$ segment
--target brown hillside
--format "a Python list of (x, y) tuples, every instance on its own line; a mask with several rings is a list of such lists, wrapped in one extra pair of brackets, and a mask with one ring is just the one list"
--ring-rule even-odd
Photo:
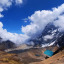
[(40, 62), (30, 63), (31, 64), (64, 64), (64, 50), (61, 51), (53, 56), (45, 60)]
[(16, 54), (9, 54), (5, 52), (0, 51), (0, 64), (23, 64), (20, 60)]
[[(19, 52), (17, 54), (13, 54), (13, 53), (6, 53), (6, 52), (0, 51), (0, 64), (64, 64), (64, 50), (61, 51), (56, 54), (55, 55), (49, 58), (48, 59), (44, 58), (47, 57), (43, 53), (45, 51), (45, 48), (44, 49), (43, 48), (41, 49), (41, 48), (32, 48), (32, 49), (29, 49), (22, 52), (22, 50), (21, 50), (21, 53), (20, 50), (19, 51), (15, 51), (15, 52)], [(56, 48), (56, 49), (58, 49)], [(14, 51), (13, 52), (14, 52)]]

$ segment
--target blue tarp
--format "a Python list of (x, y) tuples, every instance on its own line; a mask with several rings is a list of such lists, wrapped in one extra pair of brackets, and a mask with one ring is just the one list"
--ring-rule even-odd
[(50, 50), (47, 50), (43, 53), (51, 57), (52, 55), (53, 57), (53, 53), (55, 53)]

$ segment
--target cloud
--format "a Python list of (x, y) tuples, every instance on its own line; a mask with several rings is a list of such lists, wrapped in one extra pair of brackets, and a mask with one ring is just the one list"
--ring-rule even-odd
[(5, 16), (0, 13), (0, 18), (3, 17)]
[(42, 38), (46, 41), (49, 39), (52, 39), (53, 37), (53, 35), (47, 35)]
[(6, 31), (8, 30), (4, 29), (3, 30), (3, 25), (1, 21), (0, 23), (0, 36), (3, 40), (4, 41), (9, 40), (17, 44), (21, 44), (26, 42), (27, 38), (28, 39), (30, 38), (28, 36), (24, 34), (23, 36), (23, 34), (11, 33)]
[(21, 0), (15, 0), (16, 4), (22, 4), (24, 2)]
[(26, 19), (24, 22), (27, 23)]
[[(0, 22), (0, 36), (3, 40), (4, 41), (9, 40), (17, 44), (21, 44), (26, 42), (27, 38), (30, 38), (28, 36), (24, 34), (25, 35), (21, 34), (13, 33), (9, 32), (5, 29), (3, 29), (3, 24), (4, 23)], [(22, 4), (23, 0), (0, 0), (0, 18), (5, 16), (1, 14), (3, 13), (2, 12), (5, 10), (6, 10), (11, 6), (13, 5), (11, 4), (18, 4), (16, 5)]]
[(5, 7), (3, 8), (8, 7), (9, 7), (13, 4), (12, 3), (16, 2), (14, 3), (18, 4), (22, 4), (23, 0), (0, 0), (0, 7)]
[[(61, 29), (64, 30), (64, 21), (63, 21), (64, 20), (64, 14), (63, 13), (64, 13), (64, 4), (62, 4), (61, 6), (59, 6), (57, 8), (55, 7), (55, 8), (52, 8), (52, 10), (42, 10), (42, 11), (35, 11), (35, 13), (31, 15), (30, 17), (27, 18), (31, 21), (30, 25), (27, 25), (27, 26), (22, 26), (22, 32), (23, 32), (32, 38), (34, 38), (40, 35), (45, 28), (45, 27), (48, 23), (52, 22), (54, 24), (54, 26), (59, 27), (59, 29)], [(59, 19), (57, 19), (58, 17)], [(62, 14), (63, 14), (63, 15)], [(57, 20), (56, 19), (57, 19)]]
[(4, 11), (2, 10), (4, 9), (0, 7), (0, 12)]
[(59, 19), (55, 21), (54, 24), (57, 28), (58, 27), (60, 32), (64, 32), (64, 14), (62, 15), (61, 15), (57, 18)]
[(0, 7), (8, 7), (12, 5), (12, 0), (0, 0)]
[(0, 30), (3, 26), (2, 22), (1, 21), (0, 24)]
[(21, 20), (24, 21), (26, 23), (30, 20), (27, 18)]
[(1, 15), (1, 11), (2, 12), (7, 9), (13, 4), (11, 3), (15, 4), (19, 4), (17, 5), (22, 4), (23, 0), (0, 0), (0, 17), (3, 17), (3, 15)]
[[(3, 25), (1, 21), (0, 24), (0, 35), (2, 39), (3, 37), (3, 40), (8, 40), (12, 41), (16, 43), (21, 43), (19, 44), (24, 43), (26, 43), (31, 37), (31, 39), (36, 38), (39, 36), (40, 36), (40, 35), (45, 28), (47, 24), (48, 26), (48, 23), (52, 22), (54, 25), (54, 26), (58, 27), (59, 31), (64, 31), (64, 20), (63, 22), (64, 18), (64, 4), (61, 4), (63, 5), (56, 7), (58, 8), (52, 8), (52, 10), (45, 10), (39, 11), (41, 10), (37, 11), (34, 11), (36, 12), (29, 17), (27, 18), (32, 22), (28, 25), (24, 26), (22, 26), (21, 31), (25, 34), (21, 34), (11, 33), (9, 32), (5, 29), (3, 29)], [(54, 37), (50, 35), (49, 36), (48, 34), (45, 38), (50, 39)], [(13, 0), (10, 1), (11, 3), (12, 1)], [(13, 3), (9, 4), (10, 5)], [(2, 11), (2, 10), (1, 9), (1, 11)], [(9, 1), (9, 0), (8, 0), (8, 1)]]

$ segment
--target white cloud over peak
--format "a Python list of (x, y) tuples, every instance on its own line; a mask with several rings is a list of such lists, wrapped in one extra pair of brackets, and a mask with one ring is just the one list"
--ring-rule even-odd
[(47, 35), (43, 37), (46, 42), (48, 39), (52, 39), (53, 37), (53, 35)]
[[(30, 17), (28, 17), (31, 21), (30, 25), (24, 26), (24, 27), (22, 26), (22, 32), (24, 32), (25, 34), (29, 35), (29, 36), (34, 38), (35, 36), (39, 36), (45, 28), (45, 27), (48, 23), (53, 22), (54, 25), (57, 27), (58, 27), (58, 26), (61, 27), (62, 29), (64, 29), (64, 21), (63, 20), (64, 20), (64, 14), (63, 13), (64, 13), (64, 4), (62, 4), (61, 6), (58, 7), (58, 8), (52, 8), (52, 10), (42, 10), (42, 11), (35, 11), (35, 13), (31, 15)], [(58, 20), (55, 19), (60, 18)], [(63, 15), (62, 15), (63, 14)], [(60, 29), (60, 28), (59, 29)]]

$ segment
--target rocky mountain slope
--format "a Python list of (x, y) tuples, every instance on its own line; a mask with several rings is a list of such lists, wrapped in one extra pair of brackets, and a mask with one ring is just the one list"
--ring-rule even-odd
[[(23, 44), (17, 47), (16, 47), (14, 43), (8, 40), (6, 41), (2, 41), (2, 38), (0, 38), (0, 64), (64, 64), (64, 33), (63, 32), (59, 32), (57, 27), (53, 27), (55, 26), (51, 24), (48, 24), (45, 28), (41, 35), (38, 35), (40, 36), (34, 39), (33, 38), (30, 40), (28, 41), (31, 42), (31, 41), (35, 44), (32, 46), (33, 45), (29, 45), (32, 43), (28, 44)], [(54, 55), (51, 57), (49, 57), (46, 55), (44, 53), (45, 50), (50, 50), (54, 52)], [(5, 53), (4, 51), (5, 49)]]
[(0, 50), (10, 49), (11, 48), (15, 48), (16, 46), (14, 43), (8, 40), (6, 41), (2, 41), (2, 38), (0, 38)]
[(53, 56), (45, 60), (40, 62), (30, 63), (31, 64), (64, 64), (64, 47), (63, 50), (59, 52)]
[[(49, 58), (50, 57), (46, 58), (46, 56), (43, 52), (47, 49), (45, 48), (30, 48), (32, 49), (24, 50), (23, 52), (17, 53), (15, 53), (11, 52), (13, 53), (8, 53), (1, 51), (0, 52), (0, 64), (64, 64), (64, 48), (61, 49), (63, 50), (61, 50), (57, 53), (51, 57)], [(18, 52), (17, 50), (16, 52)]]
[(34, 47), (38, 45), (39, 46), (46, 47), (44, 46), (49, 46), (50, 44), (54, 45), (52, 44), (56, 44), (55, 43), (58, 39), (59, 38), (64, 34), (63, 32), (59, 32), (58, 27), (56, 27), (51, 23), (49, 23), (42, 32), (37, 38), (33, 39), (32, 38), (29, 42), (31, 41), (34, 42)]

